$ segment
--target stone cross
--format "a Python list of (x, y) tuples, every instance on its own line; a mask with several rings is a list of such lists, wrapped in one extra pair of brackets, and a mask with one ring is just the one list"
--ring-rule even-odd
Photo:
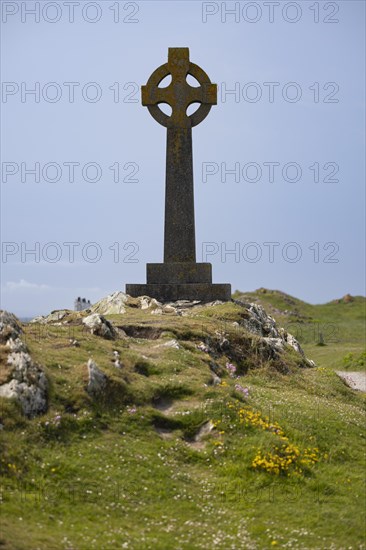
[[(197, 65), (189, 61), (189, 48), (169, 48), (168, 62), (156, 69), (142, 88), (142, 104), (147, 107), (153, 118), (167, 129), (166, 178), (164, 246), (164, 264), (147, 264), (147, 285), (126, 285), (126, 292), (133, 296), (145, 294), (163, 301), (182, 299), (209, 301), (217, 299), (230, 300), (231, 289), (230, 285), (212, 284), (211, 263), (196, 263), (194, 201), (192, 143), (192, 128), (204, 120), (213, 105), (217, 104), (217, 86), (211, 82), (207, 74)], [(169, 117), (158, 106), (163, 103), (170, 105), (172, 112)], [(199, 87), (193, 87), (187, 83), (187, 75), (193, 76), (199, 83)], [(187, 115), (187, 109), (193, 103), (200, 103), (198, 108), (192, 115)], [(171, 83), (166, 87), (158, 87), (162, 80), (171, 74)]]

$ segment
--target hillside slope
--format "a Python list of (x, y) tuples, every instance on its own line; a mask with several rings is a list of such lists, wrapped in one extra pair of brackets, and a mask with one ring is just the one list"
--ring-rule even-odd
[[(338, 304), (311, 306), (275, 291), (237, 294), (238, 303), (206, 305), (183, 303), (161, 305), (150, 299), (129, 299), (119, 292), (82, 313), (62, 311), (23, 326), (3, 314), (0, 324), (1, 389), (15, 379), (12, 389), (21, 387), (24, 398), (45, 374), (47, 381), (47, 406), (40, 400), (33, 400), (34, 408), (24, 416), (24, 400), (1, 398), (2, 528), (0, 542), (3, 549), (104, 549), (283, 548), (365, 548), (363, 507), (364, 499), (364, 395), (347, 387), (334, 372), (332, 359), (319, 360), (316, 367), (307, 359), (286, 325), (294, 315), (310, 325), (329, 320)], [(352, 323), (353, 329), (346, 333), (355, 340), (336, 343), (343, 351), (362, 347), (358, 297), (337, 319), (342, 326)], [(334, 345), (326, 341), (321, 347), (299, 335), (307, 357), (314, 359), (310, 351), (333, 355)]]
[[(325, 304), (312, 305), (291, 296), (283, 292), (261, 288), (253, 292), (243, 293), (237, 291), (234, 295), (235, 299), (251, 301), (265, 308), (269, 315), (273, 316), (277, 322), (297, 338), (304, 350), (316, 363), (336, 369), (366, 370), (365, 346), (366, 342), (366, 298), (361, 296), (350, 296), (349, 294)], [(324, 342), (325, 346), (319, 345)]]

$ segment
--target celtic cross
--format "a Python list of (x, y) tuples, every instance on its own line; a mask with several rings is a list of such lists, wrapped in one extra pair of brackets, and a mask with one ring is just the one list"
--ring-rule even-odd
[[(200, 67), (189, 61), (189, 48), (169, 48), (168, 61), (156, 69), (142, 88), (142, 104), (147, 107), (153, 118), (167, 129), (164, 247), (164, 263), (147, 263), (147, 284), (126, 284), (126, 292), (132, 296), (148, 295), (164, 302), (181, 299), (206, 301), (221, 300), (230, 300), (231, 288), (230, 284), (212, 284), (212, 267), (210, 263), (196, 263), (193, 174), (192, 141), (192, 128), (204, 120), (213, 105), (217, 104), (217, 87)], [(164, 103), (170, 105), (172, 111), (170, 116), (164, 113), (158, 105)], [(200, 103), (198, 109), (191, 115), (186, 114), (188, 107), (194, 103)], [(189, 74), (198, 81), (199, 86), (193, 87), (186, 81)], [(171, 75), (171, 83), (165, 87), (158, 86), (167, 75)]]
[[(164, 262), (196, 262), (193, 177), (192, 140), (191, 128), (204, 120), (213, 105), (217, 103), (217, 84), (212, 84), (208, 76), (200, 67), (189, 61), (189, 48), (169, 48), (168, 63), (162, 65), (152, 73), (146, 85), (142, 87), (142, 105), (147, 106), (150, 113), (156, 121), (167, 128), (166, 181), (165, 214)], [(171, 116), (166, 115), (158, 106), (162, 103), (167, 103), (172, 109)], [(190, 104), (199, 102), (200, 106), (191, 116), (187, 115), (187, 110)], [(187, 75), (193, 76), (199, 83), (200, 87), (193, 87), (187, 83)], [(160, 82), (170, 74), (171, 82), (166, 88), (159, 88)]]

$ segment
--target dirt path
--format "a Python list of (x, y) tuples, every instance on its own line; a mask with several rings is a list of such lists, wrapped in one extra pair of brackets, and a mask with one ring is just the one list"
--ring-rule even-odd
[(359, 372), (336, 371), (336, 374), (345, 381), (346, 384), (353, 389), (361, 391), (366, 392), (366, 372), (359, 371)]

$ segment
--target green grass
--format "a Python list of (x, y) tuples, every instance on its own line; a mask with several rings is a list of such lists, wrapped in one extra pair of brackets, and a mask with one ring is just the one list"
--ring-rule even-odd
[[(279, 291), (261, 289), (254, 292), (244, 293), (236, 292), (234, 298), (254, 301), (264, 307), (268, 313), (276, 319), (279, 325), (284, 327), (298, 339), (307, 355), (319, 364), (338, 370), (366, 370), (365, 360), (361, 356), (365, 352), (366, 326), (366, 299), (360, 296), (352, 297), (352, 301), (335, 300), (325, 304), (311, 305)], [(322, 338), (325, 346), (319, 345)], [(354, 358), (347, 358), (351, 352)]]
[[(297, 315), (306, 316), (309, 324), (328, 322), (337, 311), (337, 326), (347, 326), (347, 338), (342, 334), (341, 341), (320, 346), (314, 341), (304, 342), (307, 355), (317, 361), (318, 369), (299, 369), (291, 353), (286, 354), (287, 375), (268, 361), (258, 364), (250, 357), (251, 368), (239, 380), (224, 376), (222, 386), (209, 386), (211, 357), (196, 348), (198, 343), (224, 327), (229, 340), (238, 337), (231, 324), (239, 319), (243, 309), (233, 303), (199, 310), (187, 317), (157, 316), (131, 308), (125, 315), (108, 317), (117, 325), (137, 327), (135, 336), (113, 342), (89, 335), (78, 325), (72, 326), (73, 336), (79, 340), (80, 347), (69, 347), (69, 327), (49, 327), (42, 337), (36, 338), (34, 327), (26, 326), (27, 342), (33, 357), (44, 365), (51, 384), (50, 408), (46, 414), (31, 420), (22, 417), (16, 404), (2, 400), (2, 505), (0, 547), (7, 550), (96, 549), (158, 549), (235, 548), (364, 549), (365, 449), (365, 396), (346, 387), (334, 372), (348, 352), (355, 354), (347, 360), (351, 371), (363, 366), (357, 363), (363, 347), (361, 298), (351, 303), (313, 306), (296, 301)], [(252, 462), (258, 451), (272, 452), (282, 441), (272, 426), (279, 426), (288, 441), (299, 449), (316, 448), (320, 460), (297, 474), (291, 467), (287, 476), (253, 470)], [(87, 376), (86, 363), (90, 355), (109, 377), (108, 399), (92, 400), (85, 391)], [(257, 293), (252, 295), (269, 309), (291, 310), (282, 296)], [(194, 436), (207, 419), (215, 424), (214, 430), (201, 441), (194, 441)], [(257, 414), (264, 424), (240, 422), (240, 409)], [(123, 370), (116, 369), (112, 363), (114, 349), (119, 349)], [(153, 339), (137, 337), (142, 326), (156, 332)], [(235, 388), (237, 382), (250, 390), (248, 398), (241, 398)], [(228, 356), (218, 354), (214, 359), (223, 373)], [(180, 349), (167, 348), (161, 345), (171, 338), (178, 339)], [(281, 321), (289, 321), (290, 315), (281, 313)]]

